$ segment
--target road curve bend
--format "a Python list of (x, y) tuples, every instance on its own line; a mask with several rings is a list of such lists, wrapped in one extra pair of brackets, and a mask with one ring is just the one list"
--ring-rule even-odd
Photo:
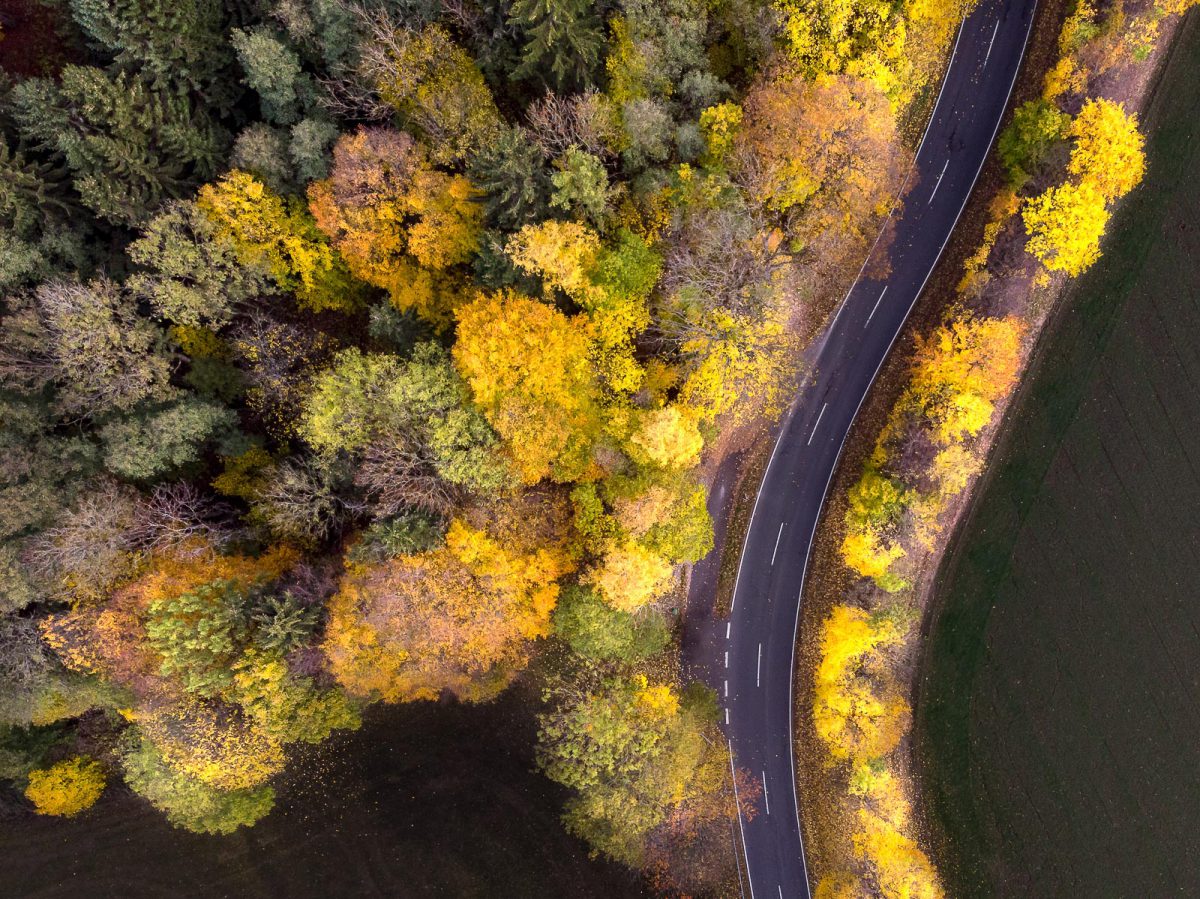
[[(816, 526), (838, 458), (855, 416), (910, 311), (949, 240), (996, 135), (1015, 82), (1032, 25), (1036, 0), (982, 0), (960, 27), (938, 100), (909, 174), (905, 200), (891, 216), (892, 240), (877, 242), (859, 276), (821, 339), (813, 370), (783, 424), (757, 496), (741, 558), (729, 620), (714, 621), (703, 636), (706, 676), (720, 697), (731, 764), (759, 779), (762, 792), (754, 818), (739, 821), (744, 850), (743, 891), (752, 899), (789, 899), (810, 896), (799, 815), (793, 749), (793, 673), (802, 589)], [(864, 275), (867, 270), (889, 272), (883, 280)]]

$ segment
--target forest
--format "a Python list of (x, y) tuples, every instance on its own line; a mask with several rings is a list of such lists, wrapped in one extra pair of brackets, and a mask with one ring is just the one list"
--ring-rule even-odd
[[(912, 123), (925, 112), (965, 3), (960, 0), (88, 0), (25, 0), (0, 25), (0, 711), (0, 777), (12, 785), (4, 800), (41, 815), (79, 815), (119, 781), (187, 831), (224, 835), (264, 817), (295, 747), (356, 726), (366, 705), (442, 699), (487, 703), (521, 676), (539, 679), (539, 767), (570, 792), (563, 824), (597, 851), (640, 870), (663, 892), (696, 894), (727, 884), (730, 823), (737, 815), (714, 693), (682, 676), (675, 636), (688, 566), (713, 548), (703, 468), (739, 429), (762, 427), (794, 391), (798, 349), (856, 271), (905, 175)], [(1052, 246), (1061, 209), (1124, 189), (1087, 175), (1026, 216)], [(744, 814), (753, 814), (754, 785), (739, 786)]]

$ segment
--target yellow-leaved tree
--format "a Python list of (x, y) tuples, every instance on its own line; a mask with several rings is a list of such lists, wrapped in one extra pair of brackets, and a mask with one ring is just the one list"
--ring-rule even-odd
[(424, 150), (407, 134), (390, 129), (365, 127), (341, 137), (334, 147), (330, 178), (309, 185), (309, 205), (318, 226), (333, 242), (356, 277), (387, 290), (397, 309), (413, 309), (434, 322), (448, 324), (453, 308), (465, 297), (461, 284), (446, 271), (468, 260), (477, 248), (482, 222), (482, 207), (474, 201), (476, 192), (466, 177), (438, 172), (429, 163)]
[(524, 482), (531, 485), (548, 476), (559, 481), (575, 480), (590, 468), (592, 447), (602, 427), (596, 379), (590, 360), (590, 328), (585, 316), (568, 317), (549, 305), (511, 291), (479, 295), (473, 302), (458, 310), (458, 338), (453, 350), (454, 363), (471, 388), (474, 400), (500, 435)]
[(96, 762), (81, 755), (30, 772), (25, 796), (33, 803), (38, 814), (66, 817), (71, 817), (91, 807), (98, 800), (104, 789), (106, 780), (102, 767)]
[(1101, 98), (1088, 101), (1071, 123), (1070, 132), (1075, 141), (1068, 164), (1068, 172), (1082, 184), (1090, 184), (1108, 201), (1130, 192), (1141, 180), (1145, 170), (1144, 141), (1139, 129), (1136, 116), (1127, 114), (1122, 105)]
[(216, 227), (218, 234), (230, 240), (243, 264), (263, 267), (283, 290), (294, 292), (300, 304), (316, 311), (329, 309), (349, 311), (361, 304), (362, 285), (351, 276), (344, 262), (318, 229), (302, 203), (293, 199), (285, 200), (252, 175), (234, 169), (219, 181), (201, 187), (197, 205)]
[(885, 755), (896, 746), (908, 724), (911, 710), (883, 662), (881, 651), (903, 640), (901, 629), (888, 617), (870, 615), (854, 606), (838, 605), (833, 608), (823, 624), (819, 662), (815, 673), (813, 713), (816, 732), (834, 759), (842, 761), (870, 760)]
[(531, 640), (547, 635), (559, 592), (558, 581), (574, 569), (568, 508), (560, 496), (533, 493), (498, 507), (452, 521), (443, 547), (413, 555), (402, 555), (374, 565), (351, 565), (340, 589), (330, 602), (330, 617), (323, 646), (337, 680), (353, 696), (395, 702), (435, 698), (445, 690), (466, 701), (485, 701), (503, 689), (528, 662)]

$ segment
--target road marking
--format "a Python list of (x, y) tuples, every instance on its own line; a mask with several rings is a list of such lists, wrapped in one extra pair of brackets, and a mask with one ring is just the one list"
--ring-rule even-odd
[(730, 639), (731, 626), (732, 622), (727, 622), (726, 637), (727, 640)]
[(873, 307), (864, 325), (864, 329), (869, 325), (882, 300), (888, 289), (888, 286), (885, 286), (879, 297)]
[(777, 552), (779, 547), (782, 531), (784, 527), (784, 522), (781, 522), (778, 533), (770, 564), (773, 566), (775, 562)]
[(782, 885), (777, 884), (778, 894), (780, 898), (781, 899), (783, 899)]
[(948, 167), (949, 159), (947, 159), (940, 174), (939, 175), (936, 182), (927, 204), (931, 204), (939, 188), (945, 173)]
[(727, 706), (724, 711), (725, 711), (725, 724), (728, 725), (730, 716), (729, 713), (729, 709)]
[(727, 698), (729, 693), (728, 688), (728, 681), (727, 678), (724, 682), (724, 697)]
[[(755, 896), (750, 871), (748, 848), (746, 843), (743, 819), (738, 795), (736, 773), (734, 765), (731, 740), (727, 738), (727, 747), (729, 755), (732, 781), (736, 807), (738, 815), (739, 830), (741, 834), (744, 857), (745, 857), (746, 876), (750, 889), (751, 899)], [(726, 710), (726, 721), (728, 724), (728, 710)]]
[(767, 815), (770, 816), (769, 800), (769, 796), (767, 788), (767, 782), (765, 772), (764, 770), (762, 773), (762, 780), (764, 800)]
[(726, 670), (729, 666), (729, 652), (725, 650), (724, 659), (724, 663)]
[(985, 68), (990, 58), (990, 54), (992, 51), (993, 45), (997, 35), (1000, 22), (1001, 21), (997, 20), (991, 40), (989, 43), (983, 67)]
[(823, 402), (823, 404), (806, 445), (811, 445), (814, 436), (820, 423), (828, 404)]
[(758, 645), (758, 658), (756, 672), (756, 687), (760, 687), (761, 671), (762, 647), (761, 641)]

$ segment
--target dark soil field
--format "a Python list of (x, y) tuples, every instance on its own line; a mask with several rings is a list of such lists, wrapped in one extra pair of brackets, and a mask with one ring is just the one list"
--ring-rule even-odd
[(926, 643), (918, 695), (916, 749), (933, 830), (943, 836), (941, 860), (952, 896), (1149, 897), (1198, 895), (1200, 878), (1200, 21), (1193, 13), (1174, 48), (1145, 120), (1150, 161), (1146, 182), (1116, 214), (1102, 261), (1074, 287), (1042, 347), (972, 515), (957, 538), (938, 585), (941, 610)]
[(122, 788), (113, 787), (95, 808), (74, 820), (28, 817), (0, 822), (0, 896), (46, 899), (162, 897), (332, 899), (343, 897), (580, 897), (616, 899), (643, 895), (638, 883), (625, 868), (588, 858), (586, 846), (568, 835), (559, 822), (561, 790), (532, 770), (532, 722), (515, 687), (496, 703), (483, 706), (416, 704), (370, 709), (362, 730), (322, 745), (308, 764), (291, 766), (298, 776), (280, 787), (276, 810), (253, 828), (225, 837), (196, 835), (172, 829), (157, 812)]

